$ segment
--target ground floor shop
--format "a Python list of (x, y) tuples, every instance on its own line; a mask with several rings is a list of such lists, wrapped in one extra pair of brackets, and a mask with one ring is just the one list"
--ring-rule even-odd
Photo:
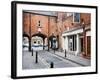
[(82, 55), (80, 54), (84, 55), (83, 54), (86, 56), (90, 57), (91, 55), (91, 33), (90, 29), (85, 30), (85, 36), (82, 28), (78, 28), (80, 29), (71, 30), (73, 31), (68, 31), (62, 34), (63, 39), (62, 44), (63, 42), (63, 50), (65, 50), (69, 52), (70, 53), (72, 53), (76, 55)]
[(39, 34), (35, 34), (31, 37), (30, 38), (27, 34), (23, 34), (23, 48), (27, 48), (27, 51), (30, 47), (32, 51), (32, 49), (35, 50), (33, 49), (38, 49), (38, 48), (42, 50), (54, 49), (58, 49), (59, 47), (58, 43), (59, 45), (59, 37), (57, 36), (52, 35), (48, 37), (41, 33), (37, 33)]

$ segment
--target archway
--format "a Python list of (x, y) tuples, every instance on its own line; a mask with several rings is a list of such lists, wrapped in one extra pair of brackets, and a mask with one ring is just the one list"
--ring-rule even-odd
[(37, 36), (33, 36), (31, 39), (31, 45), (33, 50), (43, 50), (43, 39), (41, 37)]
[(58, 38), (56, 36), (52, 35), (49, 37), (49, 42), (51, 50), (52, 49), (58, 49)]
[(33, 42), (31, 43), (34, 44), (34, 43), (39, 46), (43, 47), (43, 51), (45, 49), (45, 45), (46, 41), (45, 40), (47, 36), (46, 35), (39, 32), (40, 33), (33, 34), (32, 36), (33, 40), (32, 38)]
[(28, 50), (29, 48), (29, 36), (27, 34), (23, 34), (23, 41), (22, 42), (23, 46), (23, 50)]

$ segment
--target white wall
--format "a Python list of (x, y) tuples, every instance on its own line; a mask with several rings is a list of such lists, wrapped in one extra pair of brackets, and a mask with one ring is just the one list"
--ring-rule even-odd
[[(11, 65), (10, 67), (11, 63), (11, 16), (10, 12), (11, 14), (10, 8), (11, 10), (11, 3), (10, 5), (11, 1), (10, 3), (11, 0), (1, 0), (0, 3), (0, 38), (1, 36), (0, 41), (0, 80), (11, 80), (10, 75), (11, 69)], [(100, 80), (100, 73), (98, 74), (86, 75), (70, 76), (59, 77), (43, 78), (41, 79), (44, 80)], [(32, 0), (30, 1), (44, 2), (57, 3), (55, 2), (60, 3), (73, 4), (77, 4), (81, 5), (79, 4), (92, 5), (100, 5), (99, 2), (100, 4), (100, 0)], [(40, 78), (34, 78), (36, 79), (31, 79), (32, 80), (41, 80)], [(97, 21), (100, 21), (100, 16), (98, 16), (99, 20)], [(99, 53), (98, 56), (98, 57), (100, 57), (100, 55)], [(100, 41), (100, 36), (99, 38), (98, 42), (99, 40)], [(100, 67), (100, 63), (99, 63), (99, 67)], [(30, 79), (26, 79), (26, 80), (30, 80)], [(100, 33), (100, 31), (99, 31), (99, 35)], [(100, 15), (100, 10), (99, 13)], [(25, 1), (27, 0), (23, 0)], [(100, 42), (99, 42), (98, 44), (100, 43)], [(99, 59), (100, 62), (100, 58)], [(100, 24), (99, 25), (100, 27)], [(99, 50), (100, 52), (100, 49)]]
[(65, 44), (65, 40), (62, 36), (61, 40), (62, 38), (62, 49), (65, 50), (65, 46), (64, 42)]

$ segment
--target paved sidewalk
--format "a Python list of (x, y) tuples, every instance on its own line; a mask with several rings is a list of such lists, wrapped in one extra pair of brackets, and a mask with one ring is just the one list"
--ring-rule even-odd
[[(66, 58), (65, 55), (65, 53), (64, 52), (56, 51), (55, 50), (55, 54), (62, 57), (71, 61), (79, 64), (85, 66), (91, 66), (91, 60), (89, 59), (84, 58), (81, 56), (74, 55), (69, 53), (66, 54)], [(54, 55), (54, 51), (52, 50), (51, 51)]]

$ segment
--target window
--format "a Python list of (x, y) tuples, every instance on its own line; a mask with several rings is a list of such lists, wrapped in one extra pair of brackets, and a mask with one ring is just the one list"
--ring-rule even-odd
[(40, 26), (40, 22), (41, 21), (38, 22), (39, 24), (38, 26)]
[(74, 13), (73, 18), (73, 22), (78, 22), (79, 24), (80, 20), (80, 13)]
[(77, 45), (76, 39), (76, 35), (71, 35), (73, 36), (69, 36), (69, 42), (68, 46), (69, 44), (69, 49), (72, 51), (76, 51), (76, 46), (77, 48), (76, 44)]
[(38, 27), (41, 27), (41, 23), (39, 19), (38, 23)]

